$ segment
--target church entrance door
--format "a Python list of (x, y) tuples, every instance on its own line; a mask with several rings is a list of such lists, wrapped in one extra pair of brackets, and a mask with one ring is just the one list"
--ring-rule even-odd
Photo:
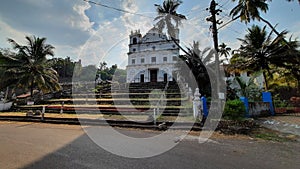
[(154, 70), (150, 70), (150, 81), (153, 82), (157, 82), (157, 71), (159, 70), (156, 69)]
[(140, 77), (140, 82), (143, 83), (144, 83), (144, 74), (141, 74)]
[(167, 82), (168, 80), (168, 74), (166, 72), (164, 75), (164, 82)]

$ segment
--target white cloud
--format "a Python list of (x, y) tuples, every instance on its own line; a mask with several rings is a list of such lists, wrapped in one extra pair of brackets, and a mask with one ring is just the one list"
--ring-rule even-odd
[(0, 20), (0, 38), (1, 36), (0, 43), (1, 47), (7, 48), (5, 47), (11, 47), (7, 41), (7, 38), (11, 38), (20, 43), (24, 43), (25, 41), (25, 36), (30, 34), (28, 33), (19, 31), (13, 28), (9, 25), (4, 22)]
[(192, 11), (194, 11), (200, 9), (201, 6), (199, 5), (194, 6), (191, 10)]
[(92, 26), (95, 24), (92, 22), (90, 22), (90, 20), (86, 14), (85, 15), (85, 11), (89, 9), (91, 7), (90, 4), (86, 3), (82, 4), (82, 3), (78, 4), (74, 4), (73, 9), (76, 14), (77, 15), (71, 15), (67, 21), (72, 27), (74, 27), (84, 30), (82, 31), (87, 31), (91, 33), (91, 34), (94, 33), (94, 29), (93, 31)]
[(297, 38), (297, 40), (300, 40), (300, 31), (299, 26), (300, 28), (300, 22), (295, 23), (291, 28), (290, 26), (289, 30), (288, 28), (289, 34), (288, 38), (289, 37), (292, 35), (293, 38)]
[[(128, 13), (123, 13), (120, 17), (115, 19), (111, 21), (107, 21), (102, 23), (97, 31), (87, 42), (82, 49), (80, 56), (81, 61), (85, 65), (95, 63), (97, 64), (101, 61), (109, 62), (109, 64), (116, 64), (120, 67), (124, 68), (127, 64), (128, 40), (131, 31), (135, 30), (140, 29), (142, 33), (146, 33), (153, 25), (152, 18), (145, 17)], [(139, 12), (138, 1), (134, 0), (125, 0), (122, 4), (122, 9), (134, 13)]]

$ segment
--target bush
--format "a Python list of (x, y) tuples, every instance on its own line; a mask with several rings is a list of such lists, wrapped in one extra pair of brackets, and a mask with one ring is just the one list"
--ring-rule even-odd
[(244, 119), (246, 111), (245, 112), (245, 107), (243, 102), (237, 99), (235, 100), (230, 100), (226, 102), (223, 115), (223, 118), (233, 120), (239, 120)]

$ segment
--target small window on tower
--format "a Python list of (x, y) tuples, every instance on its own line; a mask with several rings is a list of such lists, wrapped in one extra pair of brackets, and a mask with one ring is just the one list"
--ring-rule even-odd
[(132, 59), (132, 63), (134, 66), (135, 62), (135, 59)]
[(133, 48), (133, 52), (137, 51), (135, 50), (137, 49)]
[(151, 60), (152, 63), (156, 63), (156, 57), (152, 57)]
[(145, 63), (145, 59), (143, 58), (141, 58), (141, 62), (142, 64)]
[(133, 44), (137, 44), (137, 38), (133, 38)]

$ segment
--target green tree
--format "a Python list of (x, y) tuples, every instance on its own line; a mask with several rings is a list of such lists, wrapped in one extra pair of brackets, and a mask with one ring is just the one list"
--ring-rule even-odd
[[(260, 12), (264, 12), (265, 13), (267, 12), (269, 8), (268, 7), (267, 0), (238, 0), (237, 6), (235, 6), (230, 12), (231, 17), (232, 15), (233, 20), (240, 18), (241, 21), (247, 23), (245, 24), (250, 23), (251, 20), (255, 20), (262, 21), (268, 25), (278, 36), (282, 34), (278, 32), (272, 24), (260, 15)], [(233, 2), (237, 1), (237, 0), (232, 0)]]
[(243, 97), (242, 96), (246, 97), (250, 100), (253, 101), (257, 100), (259, 99), (256, 99), (260, 97), (261, 89), (260, 90), (258, 86), (255, 82), (255, 78), (256, 80), (257, 76), (253, 76), (249, 77), (235, 77), (232, 83), (233, 88), (238, 92), (239, 97)]
[(33, 90), (36, 88), (46, 93), (50, 91), (57, 91), (61, 89), (61, 88), (58, 82), (58, 75), (56, 71), (51, 67), (46, 57), (49, 55), (54, 57), (54, 53), (53, 51), (54, 47), (50, 44), (46, 44), (46, 38), (41, 38), (33, 36), (32, 37), (26, 36), (27, 44), (23, 46), (19, 44), (12, 39), (8, 39), (8, 42), (12, 44), (13, 49), (14, 49), (18, 52), (15, 54), (2, 55), (0, 59), (0, 64), (4, 71), (1, 82), (1, 88), (12, 85), (13, 83), (17, 87), (22, 87), (30, 90), (31, 96), (33, 96)]
[(234, 60), (231, 60), (231, 66), (235, 69), (250, 71), (255, 72), (262, 71), (266, 84), (264, 89), (268, 90), (268, 82), (266, 78), (267, 74), (271, 77), (275, 70), (276, 71), (275, 67), (281, 67), (290, 70), (296, 65), (299, 64), (299, 52), (295, 49), (297, 49), (298, 45), (297, 41), (292, 41), (291, 38), (287, 45), (287, 43), (283, 43), (283, 39), (287, 32), (283, 32), (278, 36), (276, 38), (272, 38), (272, 31), (268, 35), (265, 29), (266, 27), (261, 28), (254, 24), (251, 28), (248, 28), (248, 32), (243, 39), (239, 39), (242, 43), (241, 47), (237, 50), (238, 54), (235, 55)]
[[(156, 25), (157, 25), (159, 30), (162, 32), (164, 28), (166, 28), (169, 36), (172, 38), (175, 38), (176, 36), (176, 31), (174, 30), (178, 29), (178, 26), (181, 25), (182, 20), (185, 20), (186, 18), (184, 15), (177, 13), (177, 9), (182, 2), (183, 1), (177, 0), (165, 0), (162, 6), (160, 5), (155, 4), (156, 8), (157, 6), (157, 10), (158, 16), (153, 20), (158, 21)], [(175, 27), (173, 23), (173, 21), (175, 23)]]
[(72, 81), (72, 79), (74, 71), (75, 65), (76, 63), (71, 60), (70, 57), (66, 57), (65, 59), (61, 58), (54, 58), (49, 60), (49, 63), (50, 61), (52, 67), (58, 72), (60, 81), (63, 82), (69, 81), (68, 82)]
[[(210, 48), (206, 48), (201, 51), (199, 42), (194, 41), (192, 46), (191, 47), (187, 47), (188, 54), (184, 55), (181, 55), (180, 58), (183, 62), (178, 62), (177, 66), (179, 69), (179, 73), (185, 80), (189, 82), (190, 87), (194, 89), (198, 87), (199, 88), (201, 93), (207, 95), (207, 96), (211, 94), (210, 83), (210, 79), (209, 77), (207, 68), (213, 63), (211, 59), (213, 58), (212, 51)], [(192, 83), (196, 81), (196, 84)]]
[(176, 33), (178, 29), (178, 27), (182, 24), (182, 20), (186, 20), (186, 18), (184, 15), (177, 13), (177, 10), (181, 3), (183, 2), (180, 0), (164, 0), (163, 5), (161, 5), (155, 4), (158, 16), (153, 20), (158, 22), (156, 24), (156, 25), (159, 31), (162, 33), (164, 29), (166, 29), (169, 36), (176, 45), (179, 48), (186, 54), (188, 55), (190, 53), (187, 51), (182, 47), (181, 47), (179, 43), (179, 39), (176, 38)]
[(229, 47), (224, 43), (223, 43), (219, 45), (219, 50), (220, 56), (224, 56), (226, 59), (227, 61), (227, 59), (230, 54), (231, 48)]

